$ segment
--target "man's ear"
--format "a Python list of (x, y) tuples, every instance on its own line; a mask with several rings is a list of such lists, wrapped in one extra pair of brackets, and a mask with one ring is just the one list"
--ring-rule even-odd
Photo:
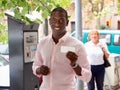
[(49, 24), (51, 24), (51, 18), (49, 18)]
[(68, 26), (69, 20), (67, 20), (67, 22), (66, 26)]

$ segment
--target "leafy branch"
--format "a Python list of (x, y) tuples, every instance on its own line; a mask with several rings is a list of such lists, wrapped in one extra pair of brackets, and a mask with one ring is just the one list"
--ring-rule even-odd
[(12, 14), (15, 18), (16, 19), (23, 22), (27, 24), (37, 23), (41, 23), (44, 18), (48, 18), (49, 14), (50, 16), (50, 11), (54, 8), (60, 6), (65, 8), (66, 7), (70, 6), (71, 2), (71, 0), (0, 0), (0, 21), (1, 19), (0, 26), (0, 43), (3, 42), (1, 43), (6, 43), (8, 42), (7, 27), (4, 23), (5, 14), (7, 11), (12, 12), (14, 13)]
[[(54, 8), (58, 6), (61, 6), (66, 7), (70, 5), (71, 4), (71, 0), (0, 0), (0, 10), (4, 10), (5, 11), (7, 10), (12, 11), (14, 12), (14, 16), (15, 18), (24, 22), (28, 24), (36, 22), (39, 23), (43, 20), (40, 18), (46, 18), (50, 15), (50, 11)], [(30, 18), (29, 16), (28, 18), (28, 13), (30, 17), (31, 14), (32, 17), (33, 18), (35, 12), (36, 12), (40, 15), (35, 18), (33, 19), (35, 20), (31, 19)], [(1, 13), (3, 13), (2, 11)]]

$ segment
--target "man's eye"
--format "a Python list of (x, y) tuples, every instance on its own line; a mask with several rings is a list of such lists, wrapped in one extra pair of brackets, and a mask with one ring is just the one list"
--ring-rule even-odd
[(53, 18), (52, 20), (51, 18), (51, 22), (54, 23), (64, 23), (64, 19), (58, 19), (58, 20)]
[(62, 23), (63, 23), (63, 19), (60, 19), (59, 22)]
[(52, 19), (52, 23), (56, 23), (58, 21), (56, 19)]

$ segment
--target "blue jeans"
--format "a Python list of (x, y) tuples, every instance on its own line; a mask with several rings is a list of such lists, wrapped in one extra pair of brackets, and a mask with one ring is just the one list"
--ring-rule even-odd
[(103, 90), (104, 83), (105, 69), (104, 65), (103, 64), (101, 65), (91, 65), (92, 78), (91, 79), (89, 83), (88, 81), (87, 87), (88, 85), (88, 90), (95, 90), (95, 81), (96, 83), (97, 90)]

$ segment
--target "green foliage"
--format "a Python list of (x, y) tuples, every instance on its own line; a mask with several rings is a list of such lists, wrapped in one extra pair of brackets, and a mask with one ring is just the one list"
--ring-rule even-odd
[(103, 29), (101, 30), (107, 29), (107, 26), (105, 25), (100, 25), (100, 29)]
[(0, 24), (0, 43), (4, 44), (8, 43), (8, 32), (6, 26), (4, 26), (1, 22)]
[(117, 14), (120, 15), (120, 0), (117, 0), (117, 6), (118, 10), (117, 8)]
[[(14, 12), (14, 16), (16, 20), (17, 19), (26, 23), (26, 24), (37, 23), (41, 23), (43, 19), (43, 18), (47, 18), (49, 16), (52, 9), (59, 6), (64, 7), (64, 8), (70, 6), (71, 2), (71, 0), (0, 0), (0, 21), (2, 17), (3, 19), (5, 15), (6, 14), (4, 14), (7, 10), (12, 11)], [(4, 22), (3, 24), (1, 20), (0, 27), (0, 44), (1, 42), (4, 43), (8, 43), (8, 35), (7, 26), (4, 25)], [(33, 13), (33, 11), (34, 11), (38, 12), (41, 17), (42, 18), (37, 18), (33, 20), (28, 17), (27, 14), (29, 14), (35, 16)]]
[(118, 3), (120, 3), (120, 0), (118, 0)]
[(118, 9), (117, 14), (120, 15), (120, 9)]
[(32, 14), (33, 11), (39, 12), (43, 13), (41, 14), (42, 16), (42, 18), (46, 18), (50, 15), (50, 11), (54, 8), (59, 6), (66, 7), (70, 5), (71, 4), (71, 0), (0, 0), (0, 6), (1, 10), (10, 10), (14, 12), (14, 16), (15, 18), (24, 22), (27, 24), (34, 23), (32, 22), (37, 22), (37, 23), (41, 22), (40, 18), (36, 18), (35, 20), (32, 20), (25, 15), (27, 14)]
[(93, 13), (96, 18), (100, 18), (102, 16), (108, 16), (106, 15), (114, 13), (112, 10), (112, 6), (106, 6), (108, 7), (104, 7), (101, 11), (97, 12), (93, 12)]

